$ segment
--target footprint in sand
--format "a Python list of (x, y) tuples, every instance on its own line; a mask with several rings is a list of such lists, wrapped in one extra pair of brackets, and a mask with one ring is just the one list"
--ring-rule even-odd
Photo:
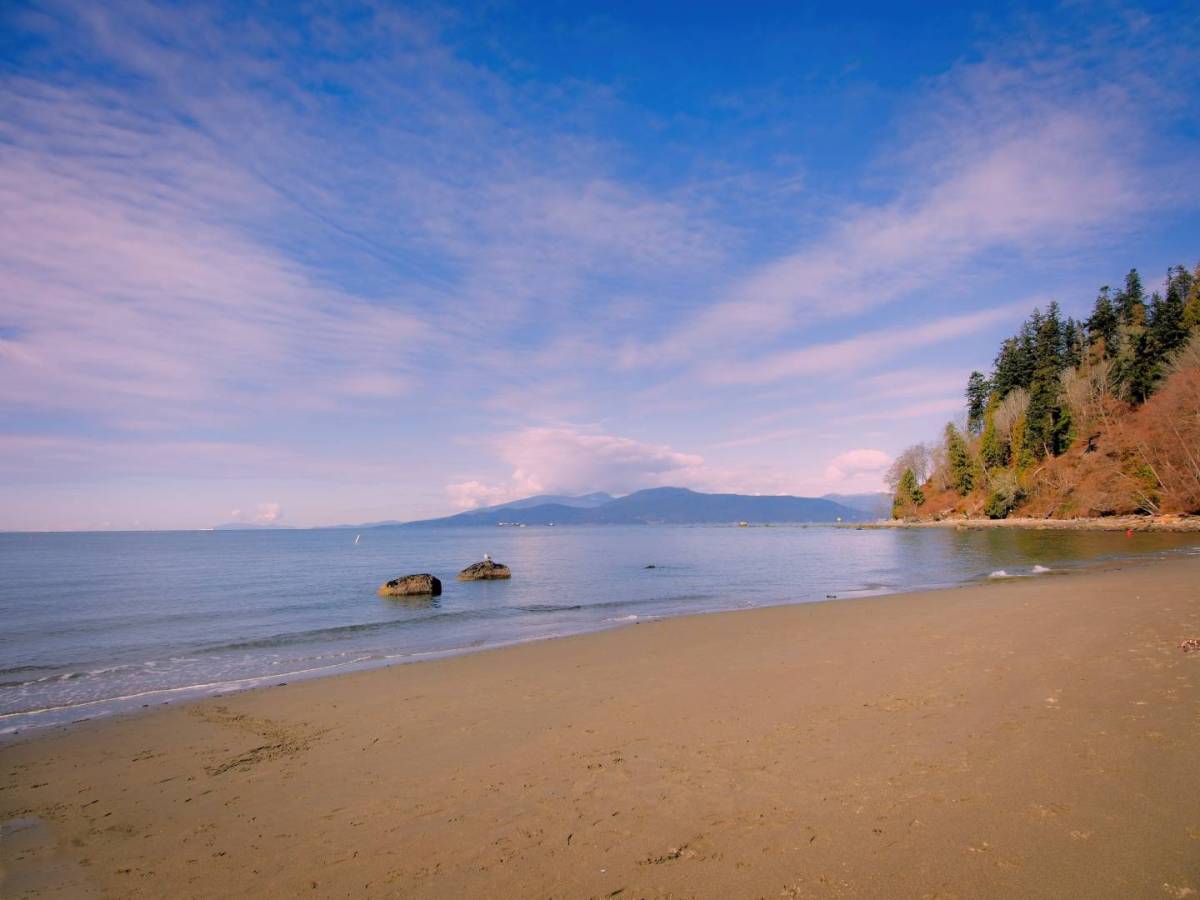
[(263, 762), (295, 756), (309, 748), (315, 739), (326, 733), (329, 729), (308, 732), (265, 718), (255, 718), (233, 713), (225, 705), (210, 709), (202, 708), (195, 710), (192, 714), (211, 724), (235, 728), (253, 734), (265, 742), (218, 764), (206, 767), (209, 776), (218, 776), (233, 770), (246, 771)]

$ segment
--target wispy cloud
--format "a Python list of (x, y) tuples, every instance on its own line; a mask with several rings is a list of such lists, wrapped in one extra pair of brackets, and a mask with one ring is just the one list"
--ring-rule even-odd
[(8, 402), (75, 409), (116, 421), (219, 419), (279, 402), (313, 408), (405, 394), (437, 360), (454, 359), (465, 377), (512, 368), (503, 346), (530, 327), (540, 340), (558, 327), (577, 327), (584, 298), (598, 279), (657, 279), (721, 258), (712, 224), (669, 196), (652, 194), (610, 177), (596, 141), (549, 129), (535, 133), (517, 111), (533, 97), (453, 58), (438, 42), (437, 23), (379, 10), (357, 24), (324, 21), (311, 36), (325, 54), (316, 76), (355, 78), (354, 92), (371, 123), (369, 136), (349, 144), (313, 123), (330, 119), (357, 128), (335, 96), (305, 90), (290, 77), (281, 38), (252, 27), (228, 42), (228, 27), (203, 6), (172, 14), (150, 4), (129, 3), (116, 10), (58, 5), (61, 19), (37, 19), (38, 26), (103, 66), (138, 76), (136, 95), (101, 84), (11, 78), (3, 85), (11, 113), (3, 124), (6, 151), (0, 171), (0, 260), (12, 300), (6, 304), (0, 375)]
[(0, 401), (35, 408), (69, 408), (115, 422), (157, 420), (160, 427), (225, 419), (280, 401), (313, 409), (359, 395), (405, 390), (413, 357), (392, 352), (396, 346), (420, 346), (430, 338), (428, 326), (416, 314), (341, 290), (275, 249), (249, 238), (241, 221), (278, 207), (278, 197), (233, 169), (217, 165), (204, 141), (190, 131), (147, 120), (126, 108), (100, 119), (101, 98), (85, 99), (26, 83), (10, 88), (13, 113), (2, 126), (6, 149), (0, 177), (0, 262), (6, 277), (4, 321), (16, 334), (0, 345)]
[(1141, 47), (1122, 43), (1116, 34), (1103, 34), (1070, 49), (1054, 41), (1000, 43), (980, 62), (960, 64), (909, 104), (901, 138), (877, 166), (876, 187), (886, 198), (877, 202), (849, 202), (831, 213), (824, 232), (792, 250), (753, 268), (695, 316), (656, 339), (628, 343), (621, 358), (627, 366), (648, 366), (694, 361), (750, 342), (783, 343), (814, 323), (854, 316), (940, 288), (973, 270), (976, 282), (988, 269), (987, 259), (998, 252), (1028, 255), (1061, 253), (1083, 241), (1111, 241), (1129, 233), (1141, 213), (1179, 203), (1178, 187), (1186, 169), (1174, 158), (1157, 158), (1149, 146), (1150, 110), (1169, 102), (1168, 91), (1147, 74), (1161, 59), (1171, 71), (1183, 71), (1181, 54), (1156, 39)]
[(925, 419), (935, 416), (944, 416), (951, 420), (964, 411), (965, 405), (963, 399), (956, 397), (905, 404), (901, 406), (890, 406), (852, 414), (833, 417), (832, 421), (837, 424), (878, 423)]
[(836, 373), (840, 375), (871, 367), (918, 349), (943, 343), (1009, 320), (1031, 306), (1026, 300), (1017, 303), (929, 321), (904, 329), (901, 334), (894, 329), (875, 330), (841, 340), (773, 353), (742, 363), (720, 362), (704, 366), (704, 378), (715, 383), (734, 384), (757, 384), (788, 378)]
[(969, 374), (967, 369), (937, 369), (925, 367), (908, 367), (880, 373), (862, 378), (858, 383), (864, 395), (876, 399), (895, 399), (927, 396), (933, 394), (962, 396)]

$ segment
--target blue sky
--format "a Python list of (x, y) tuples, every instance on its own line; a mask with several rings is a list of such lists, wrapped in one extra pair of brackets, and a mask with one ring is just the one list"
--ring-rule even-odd
[(875, 489), (891, 456), (959, 414), (964, 380), (1033, 307), (1053, 299), (1082, 316), (1098, 288), (1134, 265), (1156, 283), (1168, 265), (1200, 258), (1200, 29), (1194, 5), (652, 4), (515, 3), (297, 6), (293, 5), (5, 3), (0, 31), (0, 529), (202, 527), (232, 519), (302, 525), (435, 515), (539, 492), (627, 491), (664, 484), (743, 492), (814, 494)]

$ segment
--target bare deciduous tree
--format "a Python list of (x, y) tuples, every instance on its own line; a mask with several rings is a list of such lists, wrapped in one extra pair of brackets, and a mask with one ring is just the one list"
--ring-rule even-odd
[(947, 491), (953, 482), (953, 478), (950, 469), (947, 452), (943, 442), (927, 445), (930, 457), (931, 481), (938, 491)]
[(993, 418), (994, 425), (998, 432), (1006, 438), (1011, 438), (1012, 429), (1020, 418), (1026, 413), (1029, 403), (1029, 395), (1024, 389), (1018, 388), (1009, 392), (996, 408)]
[(1107, 360), (1100, 360), (1080, 366), (1078, 369), (1068, 369), (1060, 375), (1064, 395), (1073, 417), (1080, 426), (1087, 427), (1101, 418), (1106, 406), (1106, 398), (1111, 397), (1111, 363)]
[(929, 449), (925, 444), (919, 443), (907, 448), (898, 455), (889, 468), (885, 476), (886, 481), (894, 494), (904, 472), (908, 469), (912, 470), (919, 484), (924, 484), (929, 476), (931, 462)]

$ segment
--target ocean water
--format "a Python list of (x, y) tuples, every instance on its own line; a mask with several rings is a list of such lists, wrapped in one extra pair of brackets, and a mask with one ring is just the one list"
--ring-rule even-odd
[[(1195, 550), (1200, 536), (1046, 531), (860, 530), (823, 527), (584, 526), (551, 528), (375, 529), (358, 532), (347, 530), (204, 532), (0, 534), (0, 735), (207, 694), (604, 628), (626, 626), (649, 618), (887, 593), (1004, 577), (1044, 577), (1106, 558)], [(378, 598), (376, 589), (385, 580), (413, 572), (431, 572), (441, 578), (445, 592), (434, 601)], [(513, 569), (511, 581), (459, 583), (454, 575), (486, 552)]]

